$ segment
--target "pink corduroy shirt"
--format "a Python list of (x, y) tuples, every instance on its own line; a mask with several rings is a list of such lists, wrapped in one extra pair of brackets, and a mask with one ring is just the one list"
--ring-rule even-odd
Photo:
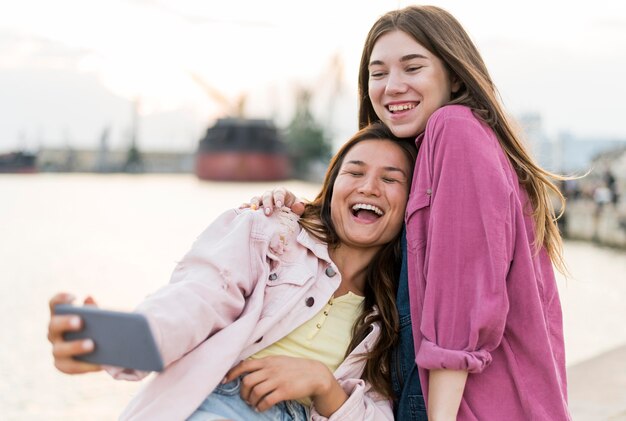
[(443, 107), (431, 115), (424, 133), (416, 139), (419, 149), (406, 216), (410, 300), (416, 358), (426, 402), (428, 390), (428, 374), (430, 369), (468, 370), (469, 374), (458, 414), (458, 420), (557, 421), (570, 419), (567, 404), (565, 361), (561, 307), (552, 265), (545, 249), (534, 250), (534, 225), (529, 198), (491, 128), (477, 119), (468, 107), (453, 105)]

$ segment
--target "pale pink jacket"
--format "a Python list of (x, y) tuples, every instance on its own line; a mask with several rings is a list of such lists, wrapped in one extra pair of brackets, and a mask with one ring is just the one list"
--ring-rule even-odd
[[(328, 301), (340, 284), (340, 274), (329, 256), (327, 247), (300, 228), (295, 215), (284, 209), (271, 217), (249, 210), (231, 210), (223, 214), (202, 233), (188, 253), (176, 267), (169, 284), (145, 300), (136, 310), (147, 316), (167, 369), (153, 378), (130, 403), (121, 416), (121, 420), (184, 420), (196, 409), (218, 384), (232, 366), (283, 337), (319, 312)], [(391, 402), (376, 393), (361, 378), (364, 362), (354, 356), (371, 348), (379, 334), (378, 325), (333, 373), (350, 398), (328, 420), (393, 420)], [(134, 380), (144, 377), (146, 373), (108, 369), (115, 378)], [(312, 408), (311, 420), (326, 420)]]

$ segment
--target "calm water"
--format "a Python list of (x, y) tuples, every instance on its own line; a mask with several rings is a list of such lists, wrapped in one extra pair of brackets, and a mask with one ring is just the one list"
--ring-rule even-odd
[[(3, 333), (0, 350), (0, 418), (7, 420), (111, 420), (116, 418), (139, 384), (112, 380), (105, 375), (66, 376), (55, 371), (45, 335), (48, 317), (47, 300), (56, 291), (71, 291), (79, 297), (92, 294), (103, 308), (130, 310), (147, 293), (167, 282), (175, 262), (182, 256), (198, 233), (224, 209), (236, 206), (273, 185), (264, 183), (201, 183), (191, 176), (126, 176), (58, 175), (10, 176), (0, 176), (0, 328)], [(582, 243), (567, 243), (566, 256), (573, 278), (560, 283), (564, 314), (569, 364), (574, 364), (617, 346), (626, 344), (626, 306), (622, 305), (626, 297), (626, 253)], [(289, 181), (286, 186), (305, 197), (312, 198), (318, 190), (318, 185)]]

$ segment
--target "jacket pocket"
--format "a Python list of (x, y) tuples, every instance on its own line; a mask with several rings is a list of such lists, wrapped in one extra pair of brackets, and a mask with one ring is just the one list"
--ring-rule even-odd
[(412, 250), (416, 250), (425, 246), (428, 233), (428, 222), (430, 215), (431, 196), (430, 191), (427, 193), (422, 193), (418, 198), (411, 198), (407, 204), (406, 217), (406, 226), (407, 246)]
[(305, 265), (295, 264), (290, 265), (283, 263), (270, 272), (265, 287), (263, 305), (262, 317), (273, 315), (298, 296), (301, 291), (315, 275), (309, 271)]
[(274, 271), (270, 271), (266, 286), (266, 288), (273, 288), (285, 285), (301, 286), (314, 276), (308, 271), (305, 265), (295, 264), (289, 264), (281, 263)]

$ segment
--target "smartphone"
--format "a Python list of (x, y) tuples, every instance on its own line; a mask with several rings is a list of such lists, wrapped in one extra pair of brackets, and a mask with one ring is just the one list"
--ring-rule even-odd
[(94, 342), (95, 347), (93, 352), (74, 357), (75, 359), (96, 364), (115, 366), (143, 371), (154, 371), (159, 372), (163, 370), (163, 362), (147, 320), (142, 314), (106, 310), (91, 306), (75, 306), (64, 304), (55, 305), (55, 314), (74, 314), (80, 316), (83, 321), (83, 328), (79, 331), (66, 332), (63, 336), (66, 341), (91, 338)]

